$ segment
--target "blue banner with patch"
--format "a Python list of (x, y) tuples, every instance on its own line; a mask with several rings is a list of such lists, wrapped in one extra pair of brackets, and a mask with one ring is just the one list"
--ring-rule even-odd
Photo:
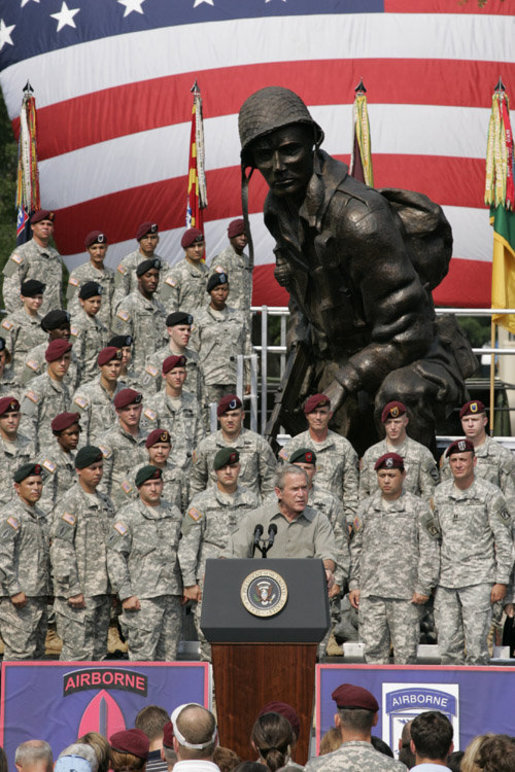
[(340, 684), (347, 683), (367, 688), (376, 698), (380, 706), (379, 719), (373, 733), (384, 740), (392, 749), (397, 759), (399, 741), (403, 726), (422, 711), (439, 710), (447, 716), (454, 728), (454, 750), (464, 749), (473, 737), (487, 732), (513, 734), (513, 716), (515, 712), (515, 667), (503, 667), (373, 666), (374, 665), (318, 665), (316, 673), (316, 743), (317, 755), (321, 738), (325, 732), (333, 726), (336, 706), (330, 695)]
[(110, 661), (101, 663), (89, 662), (62, 663), (58, 662), (6, 662), (2, 664), (1, 680), (0, 743), (7, 755), (9, 769), (14, 769), (14, 757), (16, 746), (29, 739), (44, 739), (51, 745), (55, 759), (62, 749), (89, 731), (97, 731), (107, 737), (120, 730), (133, 727), (135, 718), (140, 709), (149, 704), (161, 705), (169, 714), (177, 706), (187, 702), (196, 702), (210, 708), (211, 685), (209, 664), (205, 663), (135, 663)]

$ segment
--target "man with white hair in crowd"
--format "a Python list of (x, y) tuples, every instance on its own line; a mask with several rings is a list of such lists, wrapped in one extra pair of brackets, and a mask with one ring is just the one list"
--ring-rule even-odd
[(52, 772), (53, 766), (53, 756), (51, 747), (46, 741), (37, 739), (32, 739), (24, 742), (17, 746), (15, 753), (15, 767), (18, 772)]

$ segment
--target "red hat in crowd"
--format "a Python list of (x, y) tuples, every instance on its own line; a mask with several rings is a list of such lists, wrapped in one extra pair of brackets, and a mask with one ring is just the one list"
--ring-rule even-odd
[(72, 344), (67, 339), (61, 338), (50, 341), (45, 353), (45, 358), (48, 363), (59, 360), (68, 352), (72, 350)]
[(68, 428), (74, 424), (79, 423), (80, 417), (79, 413), (74, 413), (64, 412), (57, 415), (51, 422), (51, 428), (54, 433), (60, 432)]
[(391, 401), (384, 407), (381, 416), (381, 421), (383, 424), (389, 419), (393, 418), (397, 418), (403, 415), (407, 412), (406, 406), (400, 401)]
[(204, 242), (204, 237), (203, 232), (196, 228), (188, 228), (184, 233), (181, 239), (181, 246), (185, 249), (191, 246), (196, 243)]
[(464, 404), (460, 410), (459, 415), (460, 419), (468, 415), (477, 415), (486, 413), (486, 408), (483, 402), (476, 400), (472, 400)]
[(263, 706), (260, 711), (258, 717), (270, 712), (277, 713), (281, 715), (288, 720), (297, 738), (300, 736), (300, 720), (298, 715), (292, 706), (284, 702), (276, 701), (272, 701)]
[(373, 694), (364, 688), (351, 684), (342, 684), (333, 691), (331, 696), (339, 709), (346, 709), (359, 708), (375, 712), (379, 710), (379, 705)]
[(121, 752), (129, 753), (139, 758), (147, 759), (149, 751), (149, 740), (146, 734), (140, 729), (133, 728), (128, 730), (119, 731), (111, 736), (109, 741), (114, 750)]
[(186, 367), (186, 358), (182, 355), (171, 355), (164, 360), (162, 367), (162, 371), (163, 375), (165, 375), (175, 368), (178, 367)]
[(158, 428), (151, 431), (146, 440), (145, 445), (147, 449), (153, 446), (158, 443), (166, 443), (171, 444), (171, 440), (170, 433), (166, 430)]
[(242, 403), (238, 396), (233, 394), (229, 394), (221, 398), (218, 404), (217, 411), (217, 416), (219, 417), (223, 415), (228, 411), (237, 409), (242, 407)]
[(243, 219), (239, 218), (234, 220), (229, 223), (228, 228), (228, 236), (230, 239), (245, 233), (245, 224)]
[(158, 232), (158, 225), (155, 223), (149, 222), (145, 222), (140, 224), (138, 228), (136, 234), (136, 238), (138, 242), (145, 236), (149, 234), (154, 234)]
[(173, 737), (174, 739), (173, 726), (170, 720), (163, 726), (163, 745), (168, 748), (173, 748)]
[(53, 221), (55, 216), (53, 212), (49, 210), (43, 209), (39, 209), (31, 216), (30, 221), (31, 224), (35, 224), (43, 220), (48, 220)]
[(115, 359), (121, 360), (122, 356), (120, 349), (113, 346), (109, 346), (102, 349), (99, 353), (97, 357), (97, 361), (99, 368), (106, 364)]
[(0, 399), (0, 416), (1, 416), (9, 412), (20, 412), (20, 403), (16, 398), (11, 396), (7, 396)]
[(117, 395), (114, 398), (113, 402), (116, 409), (121, 409), (126, 407), (132, 404), (139, 404), (142, 400), (142, 394), (130, 388), (126, 388), (119, 391)]
[(96, 243), (101, 244), (107, 244), (108, 238), (103, 232), (98, 230), (95, 230), (88, 233), (85, 239), (85, 245), (86, 249)]
[(321, 393), (316, 393), (306, 399), (304, 407), (304, 411), (305, 415), (307, 415), (314, 411), (318, 407), (323, 407), (328, 405), (329, 409), (331, 404), (329, 398), (325, 394)]
[(455, 441), (449, 445), (445, 454), (447, 458), (454, 454), (466, 452), (470, 452), (474, 454), (475, 452), (473, 442), (467, 439), (462, 439)]
[(404, 460), (401, 456), (396, 453), (391, 452), (383, 455), (375, 462), (374, 468), (376, 471), (380, 469), (400, 469), (402, 472), (404, 469)]

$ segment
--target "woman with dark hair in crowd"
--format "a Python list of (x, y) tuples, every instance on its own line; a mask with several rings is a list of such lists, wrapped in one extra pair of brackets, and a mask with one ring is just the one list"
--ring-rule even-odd
[(290, 722), (278, 713), (270, 712), (259, 716), (253, 727), (251, 737), (251, 744), (259, 755), (259, 761), (266, 765), (271, 772), (275, 772), (288, 764), (290, 760), (293, 737), (293, 732)]

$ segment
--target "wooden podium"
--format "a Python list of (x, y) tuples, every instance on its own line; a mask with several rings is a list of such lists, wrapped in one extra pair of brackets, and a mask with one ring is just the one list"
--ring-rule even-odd
[(304, 765), (308, 758), (312, 723), (317, 645), (325, 635), (330, 623), (325, 572), (322, 561), (317, 559), (219, 560), (207, 560), (201, 621), (201, 627), (212, 648), (212, 660), (220, 744), (233, 749), (244, 760), (255, 760), (255, 754), (250, 745), (251, 729), (262, 707), (270, 701), (284, 701), (293, 706), (300, 718), (301, 729), (293, 760)]

